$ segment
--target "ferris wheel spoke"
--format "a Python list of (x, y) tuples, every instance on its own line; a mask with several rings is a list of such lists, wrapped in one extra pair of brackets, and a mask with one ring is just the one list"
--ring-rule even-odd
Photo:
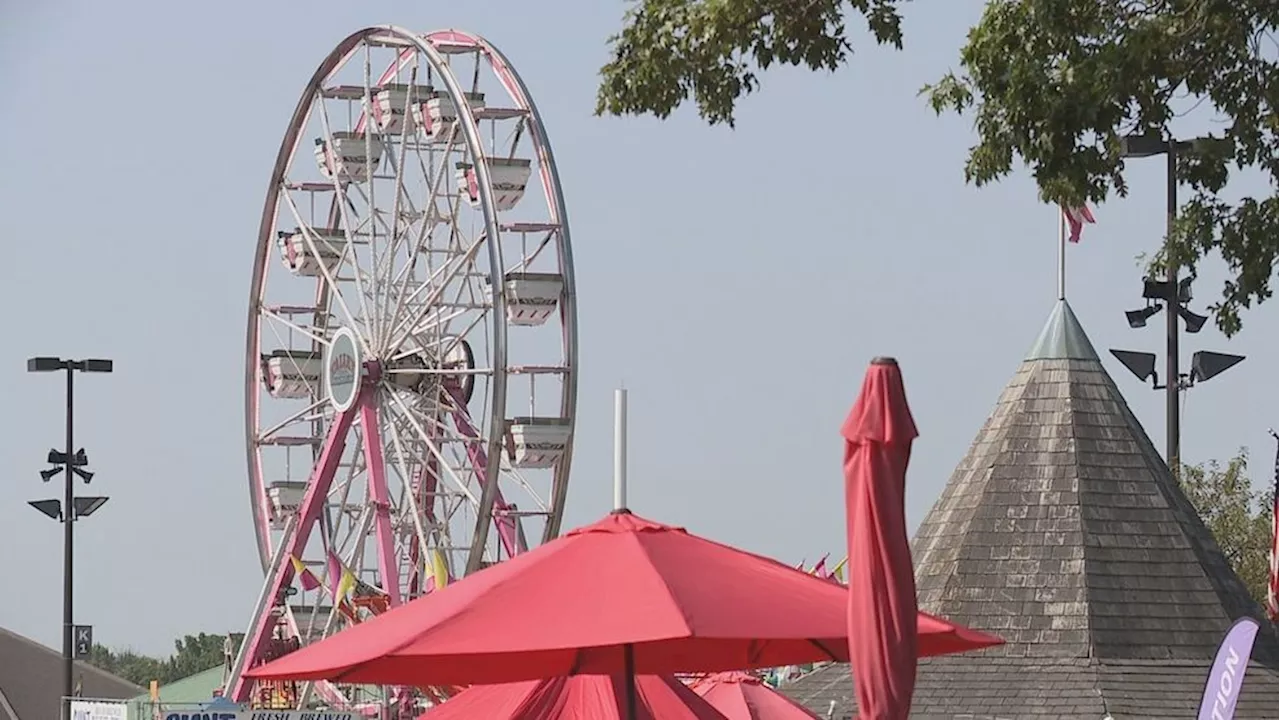
[[(386, 330), (383, 334), (384, 342), (386, 337), (397, 324), (403, 304), (402, 298), (406, 297), (409, 282), (425, 241), (429, 240), (433, 234), (438, 223), (437, 206), (440, 188), (445, 186), (444, 181), (447, 162), (441, 162), (434, 175), (434, 182), (429, 182), (430, 190), (425, 206), (428, 210), (422, 217), (421, 226), (409, 254), (410, 260), (394, 277), (390, 277), (390, 268), (388, 268), (388, 287), (396, 286), (395, 294), (389, 296), (398, 299), (395, 308), (388, 313)], [(420, 149), (414, 148), (423, 177), (431, 177), (431, 173), (422, 157)], [(456, 123), (452, 123), (450, 131), (450, 137), (445, 153), (446, 158), (451, 154), (456, 138)], [(449, 217), (450, 221), (456, 217), (457, 210), (456, 203)]]
[[(377, 184), (374, 175), (374, 161), (373, 146), (375, 134), (373, 126), (375, 121), (372, 115), (373, 104), (371, 47), (367, 39), (364, 45), (363, 80), (363, 104), (361, 120), (364, 129), (363, 136), (365, 147), (365, 177), (369, 179), (366, 185), (369, 222), (369, 267), (376, 269), (378, 265), (377, 208), (375, 197)], [(373, 297), (375, 314), (378, 292), (376, 272), (373, 272), (370, 292)], [(366, 320), (376, 324), (377, 314), (371, 315), (366, 307)], [(370, 325), (368, 329), (375, 344), (377, 337), (377, 328)], [(363, 294), (364, 290), (358, 286), (357, 290)], [(380, 136), (378, 142), (383, 142)]]
[(419, 308), (394, 327), (391, 334), (392, 340), (387, 346), (388, 351), (393, 353), (399, 349), (412, 328), (431, 312), (435, 304), (448, 288), (451, 280), (470, 266), (485, 239), (482, 234), (452, 265), (444, 264), (436, 273), (444, 272), (437, 276), (440, 282), (433, 282), (434, 278), (430, 278), (422, 283), (406, 300), (406, 304), (414, 301), (419, 292), (430, 289), (429, 294), (416, 304)]
[[(464, 444), (478, 485), (483, 489), (489, 481), (498, 486), (499, 472), (494, 472), (491, 481), (489, 478), (489, 458), (481, 436), (473, 424), (465, 403), (456, 390), (450, 387), (446, 390), (450, 403), (449, 414), (453, 419), (456, 430), (464, 439)], [(518, 519), (510, 514), (511, 509), (504, 497), (500, 487), (495, 487), (493, 493), (493, 518), (498, 531), (500, 541), (509, 557), (514, 557), (518, 552)]]
[(409, 407), (401, 398), (399, 393), (391, 392), (389, 396), (392, 402), (392, 406), (396, 408), (412, 428), (424, 446), (446, 471), (445, 475), (449, 476), (458, 491), (466, 495), (469, 500), (478, 504), (479, 500), (470, 489), (467, 482), (457, 475), (453, 467), (448, 461), (441, 450), (422, 424)]
[[(347, 322), (356, 327), (358, 322), (346, 302), (335, 278), (326, 263), (321, 262), (318, 269), (329, 290), (329, 296), (336, 301)], [(298, 225), (299, 230), (308, 249), (316, 257), (323, 257), (318, 248), (315, 232), (308, 224), (304, 222), (292, 198), (286, 192), (283, 196), (287, 206)], [(363, 337), (365, 333), (356, 333), (365, 347), (366, 353), (371, 351)], [(353, 252), (350, 233), (348, 237), (348, 246), (346, 252)]]
[[(393, 233), (389, 250), (386, 254), (384, 288), (392, 288), (392, 272), (399, 247), (399, 238), (409, 230), (402, 234), (398, 230), (400, 219), (400, 206), (402, 201), (407, 203), (412, 212), (413, 207), (404, 184), (405, 168), (408, 154), (405, 150), (411, 124), (403, 121), (400, 136), (400, 152), (394, 157), (395, 177), (395, 189), (393, 198), (391, 215), (393, 225), (398, 229)], [(411, 92), (407, 92), (401, 114), (405, 117), (411, 117), (411, 104), (415, 94)], [(390, 300), (391, 292), (384, 292), (384, 305), (380, 310), (384, 324), (387, 317), (387, 308), (385, 302)], [(410, 70), (409, 87), (416, 87), (417, 65)], [(385, 338), (385, 334), (390, 329), (380, 324), (377, 333), (380, 345)], [(375, 272), (380, 269), (375, 263)]]
[(310, 328), (299, 324), (289, 319), (275, 309), (265, 307), (260, 310), (262, 315), (283, 326), (289, 330), (303, 335), (312, 341), (326, 347), (330, 344), (330, 340), (315, 332)]
[(328, 399), (321, 399), (312, 402), (300, 410), (293, 413), (281, 421), (260, 432), (257, 437), (257, 441), (261, 443), (283, 430), (296, 423), (310, 421), (322, 416), (321, 409), (328, 404)]
[[(393, 450), (406, 490), (404, 495), (407, 500), (408, 509), (416, 539), (424, 553), (429, 547), (426, 529), (423, 525), (422, 520), (424, 515), (431, 523), (434, 519), (434, 513), (430, 506), (434, 499), (430, 499), (420, 508), (417, 501), (419, 488), (414, 487), (413, 479), (414, 475), (411, 471), (406, 456), (404, 442), (399, 429), (394, 422), (389, 424)], [(431, 530), (436, 536), (436, 545), (440, 545), (439, 529), (433, 526)]]
[[(348, 214), (348, 198), (341, 180), (341, 157), (336, 161), (331, 159), (334, 153), (340, 152), (339, 145), (331, 128), (326, 104), (321, 96), (317, 94), (321, 125), (326, 146), (329, 150), (325, 152), (325, 162), (332, 180), (341, 227), (346, 238), (345, 257), (349, 257), (356, 266), (355, 232)], [(340, 291), (324, 263), (321, 263), (321, 270), (332, 291), (337, 295), (349, 322), (355, 324), (354, 317), (342, 299)], [(354, 276), (356, 285), (356, 293), (360, 301), (364, 317), (369, 317), (368, 309), (365, 305), (365, 293), (360, 275), (357, 271)], [(358, 334), (366, 352), (372, 352), (365, 337), (368, 331)], [(365, 142), (366, 160), (370, 160), (371, 146)], [(296, 208), (290, 200), (290, 209), (298, 216)], [(308, 240), (312, 253), (316, 252), (312, 241)], [(367, 173), (368, 182), (372, 186), (372, 175)], [(367, 129), (363, 136), (371, 138), (371, 133)]]

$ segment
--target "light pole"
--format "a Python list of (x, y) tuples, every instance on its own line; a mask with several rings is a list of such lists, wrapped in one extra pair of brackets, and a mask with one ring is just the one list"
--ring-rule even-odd
[(1166, 382), (1165, 386), (1166, 410), (1166, 462), (1176, 478), (1179, 472), (1180, 450), (1179, 384), (1179, 359), (1178, 314), (1179, 268), (1173, 259), (1171, 241), (1177, 214), (1177, 155), (1199, 143), (1216, 141), (1211, 138), (1198, 138), (1192, 141), (1183, 141), (1151, 135), (1130, 135), (1121, 139), (1121, 156), (1125, 158), (1142, 158), (1165, 154), (1167, 161), (1167, 196), (1166, 219), (1166, 277), (1163, 285), (1167, 290), (1168, 311), (1166, 315)]
[[(1163, 391), (1176, 399), (1179, 393), (1220, 374), (1246, 359), (1242, 356), (1198, 350), (1192, 356), (1191, 367), (1189, 373), (1173, 375), (1166, 374), (1164, 384), (1160, 384), (1160, 375), (1156, 369), (1157, 357), (1155, 353), (1110, 349), (1111, 354), (1141, 381), (1150, 380), (1154, 389)], [(1145, 327), (1149, 319), (1162, 311), (1166, 313), (1168, 326), (1173, 328), (1170, 333), (1176, 333), (1179, 317), (1186, 323), (1186, 331), (1192, 334), (1199, 333), (1208, 318), (1191, 311), (1187, 306), (1192, 298), (1191, 278), (1187, 277), (1175, 284), (1160, 280), (1144, 279), (1143, 296), (1147, 303), (1144, 309), (1126, 311), (1125, 316), (1131, 328)], [(1173, 421), (1169, 427), (1171, 447), (1177, 448), (1178, 418), (1176, 414), (1178, 406), (1176, 402), (1170, 405)], [(1179, 457), (1174, 451), (1167, 459), (1171, 472), (1177, 477), (1180, 468), (1177, 464)], [(1177, 354), (1171, 354), (1167, 362), (1168, 372), (1178, 372)]]
[[(72, 360), (53, 357), (35, 357), (28, 360), (28, 372), (49, 372), (64, 371), (66, 376), (65, 411), (66, 427), (65, 452), (51, 451), (48, 458), (50, 463), (63, 465), (65, 481), (63, 500), (55, 515), (63, 524), (64, 545), (63, 610), (63, 641), (64, 689), (62, 704), (62, 719), (70, 720), (70, 700), (74, 692), (73, 555), (73, 523), (77, 516), (88, 516), (105, 502), (108, 498), (75, 498), (73, 478), (78, 475), (88, 484), (93, 474), (86, 469), (88, 461), (83, 449), (76, 452), (73, 435), (74, 373), (79, 372), (109, 373), (113, 371), (113, 361), (105, 359)], [(39, 510), (53, 518), (54, 501), (45, 500), (31, 503)], [(58, 467), (40, 473), (46, 482), (56, 475)]]

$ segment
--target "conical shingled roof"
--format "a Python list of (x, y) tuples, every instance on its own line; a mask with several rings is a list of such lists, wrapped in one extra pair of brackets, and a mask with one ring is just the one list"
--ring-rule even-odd
[[(1068, 303), (1061, 301), (912, 541), (921, 609), (1003, 637), (1008, 644), (979, 653), (921, 661), (912, 717), (1011, 718), (1046, 714), (1060, 718), (1195, 717), (1207, 673), (1221, 638), (1234, 619), (1247, 614), (1264, 621), (1236, 717), (1277, 717), (1276, 636), (1258, 606), (1252, 601), (1108, 375)], [(831, 666), (798, 681), (789, 692), (813, 709), (826, 712), (831, 701), (848, 708), (851, 690), (847, 666)]]

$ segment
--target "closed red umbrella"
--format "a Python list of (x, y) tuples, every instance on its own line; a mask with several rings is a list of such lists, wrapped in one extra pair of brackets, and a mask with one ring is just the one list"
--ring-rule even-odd
[[(414, 686), (489, 684), (582, 674), (709, 672), (848, 659), (844, 588), (777, 562), (641, 518), (624, 510), (555, 540), (248, 672), (248, 677)], [(998, 643), (999, 639), (921, 614), (921, 651), (927, 655), (957, 652)]]
[[(491, 720), (626, 720), (626, 680), (619, 675), (563, 677), (498, 685), (475, 686), (421, 715), (419, 720), (470, 720), (476, 718)], [(641, 720), (725, 720), (724, 716), (709, 703), (672, 676), (641, 675), (634, 678), (636, 698), (636, 719)]]
[(868, 369), (858, 398), (843, 425), (849, 582), (848, 591), (848, 643), (860, 718), (867, 720), (906, 720), (910, 709), (917, 663), (925, 642), (918, 636), (916, 591), (905, 517), (905, 477), (913, 440), (919, 435), (907, 404), (902, 377), (895, 359), (875, 358)]
[(714, 674), (692, 686), (694, 691), (718, 710), (729, 720), (812, 720), (819, 717), (789, 698), (766, 685), (756, 676), (738, 671)]

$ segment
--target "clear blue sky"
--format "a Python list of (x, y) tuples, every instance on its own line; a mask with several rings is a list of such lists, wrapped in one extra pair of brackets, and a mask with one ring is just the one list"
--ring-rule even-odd
[[(60, 643), (60, 528), (24, 504), (58, 490), (38, 478), (47, 449), (62, 442), (62, 387), (58, 378), (24, 373), (28, 355), (107, 356), (118, 362), (115, 375), (80, 380), (77, 431), (98, 475), (90, 489), (112, 497), (109, 505), (78, 527), (77, 622), (94, 625), (99, 642), (162, 654), (181, 633), (242, 630), (261, 583), (251, 528), (242, 437), (243, 336), (258, 217), (273, 159), (290, 113), (309, 75), (337, 41), (360, 26), (389, 22), (425, 31), (454, 25), (486, 35), (513, 60), (538, 100), (557, 156), (573, 223), (581, 322), (580, 426), (567, 523), (589, 522), (610, 507), (611, 389), (623, 380), (631, 390), (632, 507), (647, 515), (792, 562), (842, 547), (838, 428), (872, 355), (900, 357), (921, 433), (909, 477), (911, 526), (926, 513), (1045, 320), (1055, 297), (1056, 218), (1023, 172), (987, 190), (964, 186), (961, 166), (971, 138), (969, 119), (933, 116), (915, 92), (952, 66), (980, 3), (910, 4), (905, 53), (866, 47), (838, 75), (770, 71), (761, 93), (742, 104), (737, 131), (705, 128), (690, 111), (667, 120), (593, 118), (596, 73), (624, 6), (600, 1), (449, 3), (365, 2), (222, 2), (6, 3), (0, 8), (0, 205), (5, 249), (0, 296), (12, 314), (0, 349), (0, 393), (10, 413), (0, 437), (0, 548), (6, 569), (0, 625), (55, 646)], [(1069, 298), (1097, 347), (1157, 350), (1161, 329), (1128, 330), (1121, 311), (1140, 304), (1138, 255), (1156, 249), (1163, 233), (1163, 163), (1133, 162), (1130, 198), (1104, 204), (1080, 246), (1070, 248)], [(1259, 482), (1269, 479), (1277, 390), (1277, 304), (1248, 312), (1244, 333), (1229, 341), (1210, 328), (1185, 345), (1248, 355), (1248, 362), (1188, 394), (1183, 456), (1197, 462), (1252, 447)], [(1108, 367), (1161, 448), (1162, 399), (1108, 359)], [(1222, 269), (1211, 263), (1197, 287), (1201, 302), (1216, 293)]]

